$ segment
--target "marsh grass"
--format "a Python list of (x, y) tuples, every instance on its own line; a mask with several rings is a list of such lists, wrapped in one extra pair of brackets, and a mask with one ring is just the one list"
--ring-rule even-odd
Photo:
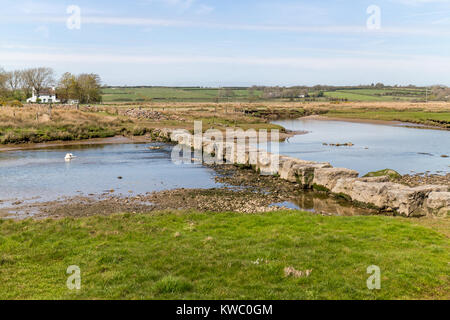
[[(263, 119), (247, 116), (240, 113), (233, 113), (215, 112), (211, 110), (196, 112), (174, 108), (162, 108), (166, 111), (158, 111), (164, 115), (164, 119), (138, 119), (117, 115), (115, 107), (95, 106), (88, 110), (78, 110), (59, 108), (54, 108), (50, 113), (47, 106), (28, 106), (21, 108), (10, 108), (6, 107), (0, 108), (0, 144), (27, 143), (35, 143), (60, 140), (64, 141), (111, 137), (116, 135), (135, 136), (141, 136), (150, 133), (156, 128), (180, 128), (193, 129), (195, 120), (202, 121), (204, 130), (212, 128), (223, 130), (230, 128), (255, 129), (279, 129), (283, 131), (281, 126), (271, 124)], [(128, 106), (121, 106), (122, 109)]]
[(48, 110), (33, 108), (2, 108), (0, 111), (0, 143), (4, 144), (11, 143), (34, 143), (58, 140), (62, 141), (109, 137), (120, 134), (127, 135), (140, 134), (145, 133), (145, 128), (134, 122), (128, 119), (97, 113), (58, 109), (52, 110), (50, 117)]
[(362, 108), (363, 109), (341, 110), (331, 110), (326, 114), (335, 117), (354, 119), (381, 120), (386, 121), (397, 121), (436, 126), (440, 126), (446, 128), (450, 128), (450, 111), (434, 112), (426, 111), (421, 109), (411, 110), (400, 110), (385, 108), (376, 109)]

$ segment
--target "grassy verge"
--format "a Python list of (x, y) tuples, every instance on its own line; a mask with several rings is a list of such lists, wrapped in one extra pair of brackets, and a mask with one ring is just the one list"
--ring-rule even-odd
[(406, 110), (382, 109), (354, 109), (350, 110), (330, 110), (326, 115), (334, 117), (353, 119), (378, 120), (389, 121), (397, 121), (408, 122), (427, 125), (438, 126), (446, 128), (450, 128), (450, 112), (446, 111), (440, 112), (432, 112), (420, 110)]
[[(300, 212), (283, 212), (250, 215), (230, 213), (215, 214), (178, 212), (143, 215), (124, 214), (105, 217), (36, 221), (0, 221), (0, 299), (36, 299), (173, 299), (354, 299), (449, 298), (448, 262), (449, 258), (449, 241), (446, 236), (427, 227), (416, 225), (413, 221), (388, 217), (326, 217)], [(69, 291), (66, 286), (68, 265), (77, 265), (81, 268), (82, 286), (81, 291)], [(370, 264), (381, 267), (381, 291), (371, 291), (366, 288), (367, 268)], [(285, 277), (283, 269), (290, 266), (298, 270), (313, 270), (309, 277)]]

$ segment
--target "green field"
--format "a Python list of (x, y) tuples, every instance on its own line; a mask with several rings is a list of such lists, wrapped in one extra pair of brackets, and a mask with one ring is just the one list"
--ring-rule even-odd
[[(217, 100), (221, 102), (232, 101), (266, 100), (290, 101), (293, 99), (285, 98), (275, 98), (273, 99), (263, 98), (263, 90), (254, 90), (254, 97), (250, 99), (250, 92), (248, 88), (230, 88), (226, 94), (225, 89), (211, 88), (184, 87), (117, 87), (103, 88), (103, 101), (108, 103), (115, 102), (139, 102), (162, 101), (201, 102), (213, 102)], [(334, 99), (353, 101), (402, 101), (425, 100), (426, 94), (424, 89), (417, 88), (396, 88), (374, 89), (351, 88), (349, 89), (339, 89), (332, 91), (324, 91), (324, 97), (317, 98), (318, 91), (311, 89), (308, 93), (312, 96), (308, 98), (295, 98), (296, 101), (326, 101)]]
[[(18, 221), (0, 220), (0, 299), (409, 299), (449, 299), (449, 240), (446, 235), (408, 219), (380, 216), (340, 217), (336, 216), (322, 216), (304, 212), (288, 211), (275, 213), (257, 214), (175, 212), (144, 214), (125, 214), (74, 219), (31, 221)], [(66, 286), (67, 277), (66, 270), (71, 264), (81, 268), (81, 290), (70, 291)], [(381, 268), (381, 290), (369, 290), (366, 285), (368, 277), (367, 269), (371, 264)], [(286, 277), (283, 270), (288, 266), (300, 271), (313, 270), (308, 277)]]
[(403, 101), (422, 100), (426, 100), (426, 93), (424, 89), (417, 89), (395, 88), (389, 88), (385, 89), (350, 89), (331, 91), (326, 92), (323, 94), (327, 97), (339, 99), (346, 99), (350, 101)]
[[(136, 102), (165, 101), (191, 101), (196, 102), (209, 101), (213, 101), (220, 96), (220, 101), (233, 101), (249, 99), (249, 92), (246, 88), (240, 89), (232, 89), (232, 94), (228, 97), (224, 96), (224, 91), (222, 95), (219, 93), (220, 89), (214, 88), (179, 88), (157, 87), (150, 88), (107, 88), (103, 89), (103, 102), (125, 102), (129, 101)], [(256, 96), (260, 96), (262, 92), (258, 91), (254, 91)]]

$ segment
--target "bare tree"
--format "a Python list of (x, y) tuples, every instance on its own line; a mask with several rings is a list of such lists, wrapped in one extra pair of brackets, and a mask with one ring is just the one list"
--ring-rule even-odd
[(54, 73), (53, 69), (44, 67), (36, 68), (27, 69), (23, 71), (23, 79), (25, 86), (28, 90), (34, 89), (37, 95), (44, 89), (54, 84)]
[(20, 70), (15, 70), (7, 73), (7, 78), (6, 83), (9, 89), (13, 91), (13, 92), (18, 90), (22, 88), (23, 82), (23, 72)]
[(0, 96), (5, 96), (7, 93), (7, 84), (6, 86), (7, 78), (7, 74), (2, 67), (1, 69), (0, 67)]

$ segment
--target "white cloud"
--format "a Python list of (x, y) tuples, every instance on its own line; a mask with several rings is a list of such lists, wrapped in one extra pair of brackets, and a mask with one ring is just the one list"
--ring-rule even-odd
[[(312, 69), (317, 70), (338, 70), (353, 69), (357, 68), (362, 70), (373, 69), (379, 70), (389, 68), (408, 70), (433, 70), (441, 72), (450, 72), (450, 61), (447, 57), (433, 56), (410, 56), (388, 57), (316, 57), (312, 56), (304, 57), (248, 57), (236, 56), (232, 57), (222, 56), (160, 56), (138, 55), (116, 54), (87, 54), (44, 53), (4, 52), (0, 52), (0, 60), (27, 63), (73, 63), (96, 64), (174, 64), (215, 64), (236, 65), (259, 66), (278, 66)], [(426, 65), (423, 61), (427, 61)]]
[(175, 7), (185, 10), (189, 9), (193, 5), (196, 0), (148, 0), (145, 2), (152, 3), (160, 3), (168, 6)]
[(210, 6), (201, 4), (199, 7), (196, 11), (197, 14), (201, 15), (205, 15), (210, 14), (213, 10), (214, 12), (214, 8)]
[(412, 6), (417, 6), (427, 4), (440, 4), (444, 3), (450, 4), (450, 0), (393, 0), (393, 2), (401, 3), (402, 4)]
[(50, 31), (48, 27), (46, 26), (38, 26), (34, 31), (37, 33), (42, 37), (46, 39), (48, 39), (50, 35)]
[[(186, 27), (212, 29), (235, 30), (266, 32), (286, 32), (312, 34), (362, 34), (390, 36), (404, 35), (417, 36), (423, 35), (430, 36), (450, 36), (450, 30), (447, 28), (437, 27), (433, 28), (405, 27), (383, 27), (379, 30), (369, 30), (364, 26), (355, 25), (351, 26), (300, 26), (278, 25), (231, 24), (200, 22), (186, 20), (164, 19), (139, 18), (135, 17), (116, 17), (94, 16), (82, 16), (82, 24), (89, 24), (151, 27), (177, 27), (182, 28)], [(40, 16), (28, 17), (10, 17), (2, 17), (0, 23), (12, 23), (21, 21), (26, 22), (49, 23), (66, 23), (66, 17), (44, 17)]]

